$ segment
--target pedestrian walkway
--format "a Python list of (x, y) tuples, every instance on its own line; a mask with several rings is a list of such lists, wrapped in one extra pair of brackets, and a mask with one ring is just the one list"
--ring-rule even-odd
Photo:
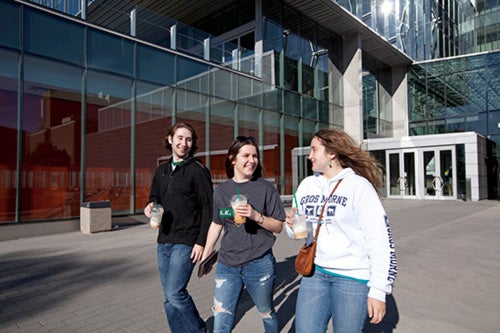
[[(114, 226), (112, 231), (88, 235), (76, 232), (4, 241), (0, 243), (0, 332), (169, 332), (163, 309), (163, 298), (156, 263), (156, 232), (143, 223), (132, 225), (122, 218), (113, 220)], [(422, 201), (385, 199), (384, 203), (391, 223), (399, 262), (399, 273), (394, 290), (394, 303), (387, 303), (390, 311), (386, 318), (397, 322), (394, 332), (399, 333), (437, 332), (442, 333), (487, 333), (500, 331), (500, 287), (497, 280), (500, 274), (500, 201), (465, 202), (461, 201)], [(294, 310), (300, 279), (294, 271), (294, 259), (301, 243), (287, 238), (284, 232), (278, 236), (274, 251), (277, 261), (277, 278), (275, 301), (279, 315), (281, 332), (293, 332)], [(189, 288), (203, 318), (212, 326), (211, 304), (214, 272), (200, 279), (193, 275)], [(238, 309), (235, 333), (263, 332), (260, 318), (249, 297), (244, 293)], [(382, 332), (379, 327), (371, 332)]]

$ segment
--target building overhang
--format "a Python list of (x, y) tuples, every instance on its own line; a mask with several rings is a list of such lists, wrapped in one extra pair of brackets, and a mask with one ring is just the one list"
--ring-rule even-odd
[(341, 6), (335, 3), (331, 0), (312, 0), (308, 1), (298, 0), (283, 0), (284, 2), (300, 11), (304, 15), (308, 17), (333, 32), (343, 37), (359, 34), (361, 39), (361, 49), (375, 59), (380, 62), (390, 67), (403, 66), (408, 66), (412, 64), (413, 60), (394, 46)]
[[(354, 35), (359, 35), (361, 39), (361, 49), (372, 58), (388, 67), (405, 66), (411, 65), (414, 61), (341, 6), (330, 0), (281, 0), (286, 4), (292, 7), (319, 24), (338, 35), (344, 38)], [(218, 11), (234, 2), (233, 0), (164, 0), (160, 1), (150, 0), (134, 0), (130, 1), (114, 0), (92, 0), (87, 14), (98, 24), (118, 31), (125, 29), (120, 25), (127, 25), (128, 21), (119, 20), (116, 13), (128, 13), (137, 6), (145, 8), (153, 12), (188, 25), (194, 24), (210, 14)]]

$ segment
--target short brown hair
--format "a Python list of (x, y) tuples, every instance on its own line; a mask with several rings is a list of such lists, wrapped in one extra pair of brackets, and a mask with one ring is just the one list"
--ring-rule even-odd
[(198, 149), (197, 142), (197, 137), (195, 129), (189, 124), (183, 122), (179, 122), (174, 125), (168, 130), (167, 134), (164, 138), (163, 141), (166, 148), (169, 152), (172, 152), (172, 146), (169, 142), (168, 138), (174, 136), (176, 131), (181, 128), (185, 128), (191, 132), (192, 138), (192, 146), (190, 150), (188, 155), (190, 156), (195, 154)]

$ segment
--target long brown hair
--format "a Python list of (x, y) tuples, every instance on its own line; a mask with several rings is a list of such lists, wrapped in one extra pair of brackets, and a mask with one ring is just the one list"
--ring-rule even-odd
[(195, 129), (189, 124), (183, 122), (179, 122), (174, 125), (168, 130), (167, 134), (164, 138), (163, 141), (166, 148), (169, 152), (172, 152), (172, 146), (169, 142), (168, 138), (169, 136), (173, 138), (176, 131), (181, 128), (184, 128), (190, 131), (192, 136), (192, 146), (187, 156), (191, 156), (195, 154), (198, 149), (197, 142), (197, 137)]
[(254, 137), (238, 136), (232, 143), (228, 149), (228, 152), (226, 156), (225, 165), (227, 177), (230, 179), (234, 176), (234, 167), (233, 162), (234, 162), (239, 151), (243, 146), (248, 145), (252, 145), (256, 148), (258, 160), (258, 164), (253, 174), (253, 179), (256, 179), (262, 177), (262, 168), (260, 163), (260, 159), (259, 148), (256, 140)]
[(344, 168), (349, 167), (353, 169), (355, 173), (364, 177), (374, 186), (377, 191), (383, 186), (383, 175), (382, 166), (369, 152), (362, 150), (358, 144), (345, 132), (341, 130), (328, 128), (317, 131), (314, 135), (323, 145), (328, 153), (334, 153), (340, 164)]

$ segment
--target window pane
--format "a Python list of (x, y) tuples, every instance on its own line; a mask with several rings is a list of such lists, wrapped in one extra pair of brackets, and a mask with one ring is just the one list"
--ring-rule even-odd
[(229, 101), (216, 98), (212, 98), (210, 112), (211, 116), (210, 123), (210, 147), (211, 157), (210, 166), (213, 180), (215, 185), (226, 179), (227, 180), (224, 162), (228, 147), (235, 137), (234, 121), (235, 103)]
[(88, 59), (89, 67), (95, 68), (131, 76), (133, 72), (133, 43), (129, 40), (112, 35), (93, 29), (88, 29)]
[(149, 81), (162, 84), (174, 84), (174, 55), (141, 45), (138, 45), (137, 54), (138, 54), (137, 61), (137, 78), (143, 80)]
[(1, 45), (18, 49), (20, 48), (20, 37), (19, 30), (20, 32), (19, 13), (19, 6), (9, 2), (0, 2), (0, 31), (2, 32), (0, 35), (0, 45)]
[[(253, 107), (244, 105), (239, 103), (238, 108), (238, 135), (249, 136), (254, 136), (257, 140), (259, 136), (258, 129), (259, 110)], [(260, 141), (258, 145), (261, 145)]]
[(274, 177), (274, 183), (277, 187), (278, 191), (280, 191), (281, 185), (279, 182), (280, 164), (280, 114), (277, 112), (265, 110), (263, 112), (263, 119), (265, 120), (263, 126), (263, 140), (262, 145), (272, 147), (277, 147), (274, 149), (272, 149), (266, 152), (264, 157), (266, 162), (266, 177)]
[(178, 86), (195, 91), (201, 92), (208, 93), (208, 75), (209, 66), (186, 58), (178, 57), (177, 78), (177, 82)]
[(248, 104), (257, 107), (261, 106), (261, 99), (262, 85), (259, 81), (249, 78), (240, 76), (238, 83), (238, 98), (240, 102)]
[(304, 120), (303, 121), (303, 141), (302, 146), (310, 146), (310, 144), (314, 134), (317, 130), (316, 126), (315, 125), (316, 123), (312, 121)]
[(237, 96), (237, 90), (236, 92), (238, 76), (228, 71), (222, 70), (216, 70), (212, 72), (213, 84), (213, 93), (215, 96), (231, 100), (235, 100)]
[(86, 145), (86, 168), (85, 201), (95, 201), (110, 200), (113, 213), (126, 213), (130, 211), (130, 190), (131, 106), (131, 81), (105, 74), (89, 71), (87, 82), (87, 112), (85, 141)]
[(9, 144), (4, 144), (0, 156), (0, 222), (10, 222), (15, 220), (16, 198), (16, 183), (17, 137), (18, 133), (17, 126), (18, 108), (17, 73), (18, 55), (14, 53), (0, 51), (0, 62), (5, 66), (0, 66), (0, 80), (2, 83), (0, 90), (0, 142)]
[(141, 213), (149, 197), (149, 192), (154, 172), (158, 164), (163, 161), (168, 153), (162, 141), (171, 125), (172, 115), (172, 88), (156, 86), (139, 82), (137, 85), (138, 96), (136, 100), (137, 109), (136, 114), (136, 149), (135, 156), (136, 170), (135, 174), (136, 180), (136, 213)]
[(284, 177), (285, 193), (282, 194), (292, 194), (293, 187), (292, 178), (292, 159), (291, 153), (294, 148), (299, 147), (299, 118), (297, 117), (285, 116), (285, 138), (284, 157), (285, 175)]
[(313, 98), (305, 96), (302, 99), (303, 110), (302, 115), (305, 118), (316, 121), (318, 119), (317, 100)]
[(284, 94), (284, 98), (285, 104), (284, 110), (283, 110), (286, 114), (299, 116), (300, 114), (300, 109), (301, 111), (300, 105), (301, 99), (299, 94), (291, 91), (283, 90)]
[(198, 139), (197, 144), (198, 148), (197, 152), (199, 157), (204, 163), (208, 163), (206, 159), (207, 155), (206, 129), (205, 126), (206, 124), (205, 117), (208, 112), (208, 99), (207, 95), (186, 91), (179, 89), (177, 92), (177, 109), (176, 122), (183, 122), (188, 123), (193, 126), (196, 132)]
[(69, 21), (61, 19), (53, 15), (46, 14), (41, 12), (26, 8), (25, 13), (24, 30), (24, 43), (25, 51), (54, 58), (63, 60), (81, 65), (83, 64), (83, 44), (84, 29), (83, 26), (77, 24)]
[(26, 56), (24, 73), (25, 73), (23, 104), (23, 120), (24, 142), (22, 173), (22, 192), (21, 217), (23, 221), (79, 216), (79, 186), (80, 156), (81, 86), (82, 69)]

